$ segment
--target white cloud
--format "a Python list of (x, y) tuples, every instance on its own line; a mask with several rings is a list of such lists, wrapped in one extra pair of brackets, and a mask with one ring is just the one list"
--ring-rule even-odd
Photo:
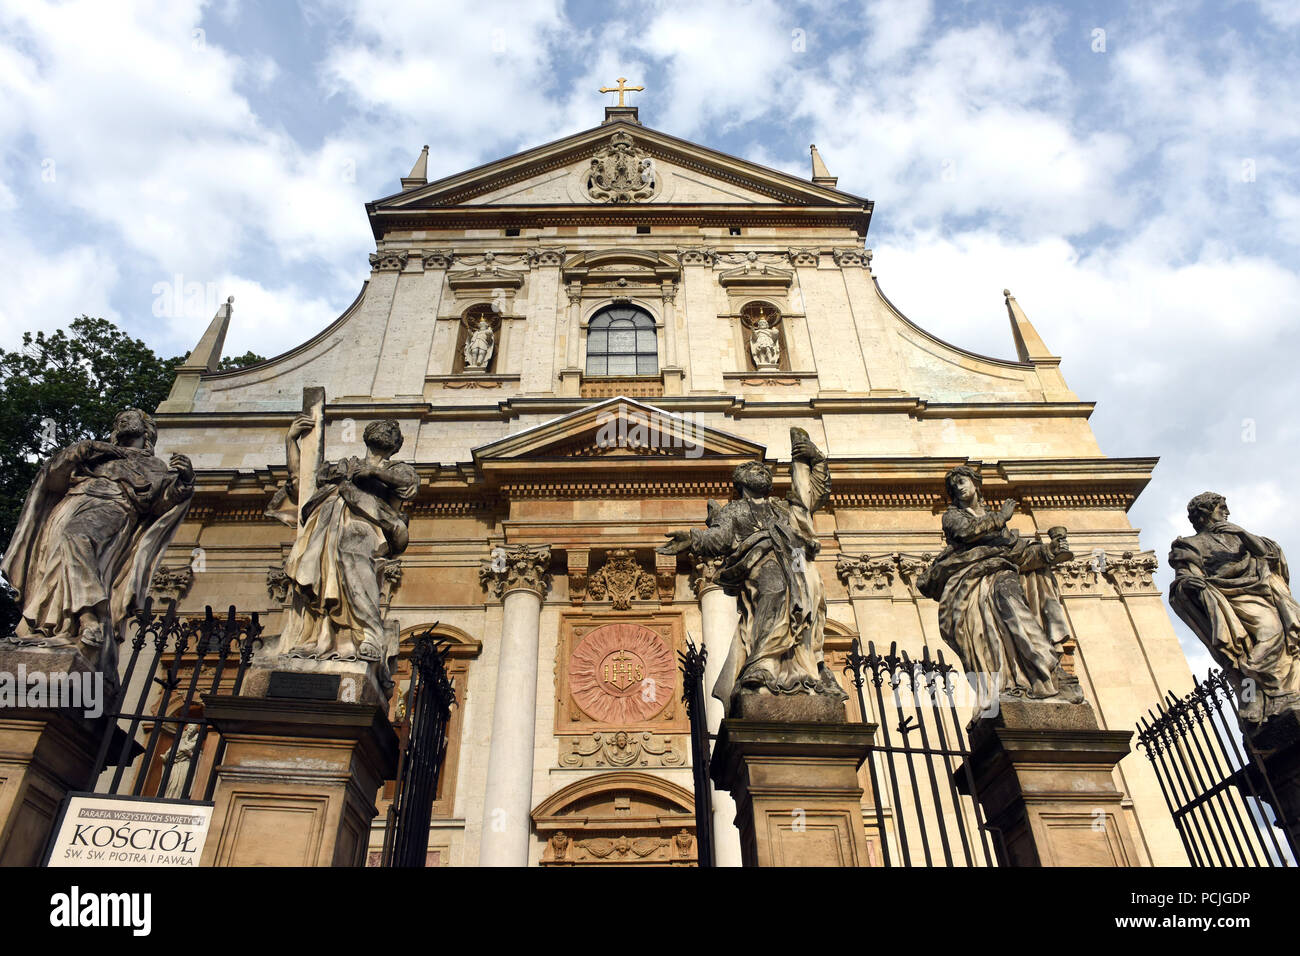
[(872, 36), (866, 52), (872, 62), (886, 62), (912, 49), (920, 40), (932, 17), (932, 6), (929, 0), (876, 0), (866, 6), (865, 15)]

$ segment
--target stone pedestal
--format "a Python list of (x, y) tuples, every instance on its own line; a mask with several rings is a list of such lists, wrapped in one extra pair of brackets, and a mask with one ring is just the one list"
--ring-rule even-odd
[[(38, 866), (63, 797), (69, 792), (88, 790), (104, 723), (87, 719), (82, 710), (43, 706), (0, 706), (0, 866)], [(79, 681), (83, 690), (96, 679), (92, 666), (73, 648), (36, 648), (0, 644), (0, 670), (27, 689), (33, 676), (39, 674), (47, 692), (51, 687), (51, 676), (67, 687), (68, 678)], [(80, 700), (83, 707), (92, 708), (96, 701)], [(100, 696), (98, 708), (107, 707), (107, 701)], [(45, 702), (58, 703), (48, 695)]]
[[(1140, 865), (1121, 804), (1122, 797), (1113, 780), (1113, 768), (1130, 750), (1131, 732), (1098, 730), (1095, 714), (1089, 704), (1002, 701), (999, 715), (978, 720), (970, 729), (971, 767), (987, 824), (1002, 834), (1002, 841), (995, 840), (1001, 865), (1122, 867)], [(959, 768), (957, 777), (964, 791), (966, 774)]]
[(1270, 803), (1293, 853), (1300, 859), (1300, 714), (1288, 711), (1270, 718), (1250, 741), (1250, 746), (1263, 763), (1271, 790), (1254, 773), (1253, 780), (1255, 792)]
[(857, 771), (867, 757), (875, 725), (856, 723), (795, 723), (724, 719), (711, 762), (711, 776), (718, 786), (731, 792), (735, 804), (744, 866), (865, 866), (869, 864)]
[(205, 866), (364, 866), (379, 785), (395, 776), (399, 743), (384, 711), (375, 704), (323, 700), (209, 696), (204, 699), (205, 712), (222, 734), (227, 749), (217, 775), (213, 820), (201, 864)]

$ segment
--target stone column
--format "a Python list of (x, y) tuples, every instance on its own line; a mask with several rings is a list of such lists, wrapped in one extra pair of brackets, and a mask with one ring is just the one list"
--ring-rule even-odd
[(997, 849), (1001, 866), (1068, 866), (1123, 867), (1141, 865), (1112, 775), (1116, 765), (1130, 750), (1131, 731), (1100, 731), (1091, 705), (1036, 701), (1002, 701), (998, 715), (980, 719), (970, 728), (971, 768), (988, 825), (1003, 835)]
[(567, 320), (566, 355), (565, 368), (560, 370), (559, 377), (561, 386), (560, 391), (563, 396), (578, 397), (580, 389), (581, 370), (578, 364), (579, 358), (579, 340), (581, 336), (581, 301), (582, 291), (580, 282), (574, 280), (569, 283), (566, 291), (568, 303)]
[(492, 560), (480, 568), (480, 579), (485, 589), (503, 601), (502, 628), (482, 824), (479, 864), (485, 866), (527, 866), (529, 852), (538, 669), (538, 646), (542, 600), (550, 584), (550, 547), (514, 546), (494, 549)]
[[(692, 583), (700, 603), (702, 624), (702, 640), (707, 653), (704, 681), (705, 706), (708, 731), (716, 739), (723, 716), (723, 703), (712, 696), (712, 688), (725, 661), (738, 623), (738, 610), (735, 598), (726, 594), (716, 580), (722, 564), (721, 559), (695, 560)], [(742, 866), (739, 832), (736, 823), (736, 805), (730, 793), (711, 782), (715, 866)]]

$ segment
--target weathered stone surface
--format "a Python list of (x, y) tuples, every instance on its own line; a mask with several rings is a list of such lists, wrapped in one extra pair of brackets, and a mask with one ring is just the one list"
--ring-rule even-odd
[(361, 866), (365, 864), (371, 820), (376, 816), (375, 795), (382, 782), (395, 776), (399, 742), (384, 712), (373, 704), (209, 696), (204, 699), (206, 714), (221, 733), (226, 745), (225, 759), (218, 770), (212, 826), (204, 851), (203, 866)]
[(1008, 497), (996, 513), (985, 506), (978, 473), (964, 464), (950, 470), (944, 480), (950, 503), (941, 522), (947, 546), (915, 581), (920, 593), (938, 602), (941, 637), (958, 654), (965, 671), (981, 700), (1053, 699), (1081, 704), (1083, 697), (1077, 677), (1060, 666), (1064, 647), (1072, 638), (1051, 565), (1073, 559), (1063, 527), (1050, 527), (1048, 543), (1022, 537), (1008, 526), (1019, 504)]
[(736, 803), (736, 824), (740, 831), (742, 858), (744, 866), (865, 866), (879, 863), (878, 848), (867, 843), (861, 808), (862, 792), (856, 773), (868, 754), (875, 727), (869, 724), (797, 724), (786, 721), (763, 722), (730, 718), (722, 722), (709, 771), (718, 787), (729, 790)]
[(128, 617), (146, 600), (153, 573), (189, 507), (194, 491), (194, 471), (187, 456), (173, 454), (166, 462), (153, 454), (157, 430), (152, 416), (132, 407), (116, 415), (109, 441), (85, 440), (56, 451), (41, 467), (27, 497), (0, 569), (20, 595), (21, 617), (12, 641), (28, 645), (79, 646), (96, 667), (111, 675), (117, 672), (117, 645)]
[(775, 694), (743, 691), (733, 696), (732, 715), (739, 719), (756, 721), (806, 723), (843, 723), (845, 719), (845, 707), (844, 702), (823, 694)]
[[(1173, 541), (1169, 560), (1176, 576), (1170, 587), (1170, 605), (1199, 638), (1237, 690), (1239, 720), (1244, 731), (1254, 734), (1273, 716), (1300, 709), (1300, 606), (1291, 595), (1285, 556), (1277, 542), (1251, 533), (1227, 521), (1230, 511), (1222, 495), (1206, 491), (1190, 500), (1186, 512), (1197, 534)], [(1240, 692), (1247, 681), (1250, 692)]]
[[(712, 691), (732, 716), (737, 716), (738, 697), (762, 687), (780, 697), (807, 694), (823, 696), (840, 705), (847, 697), (834, 676), (827, 670), (823, 651), (826, 621), (825, 585), (814, 561), (820, 549), (812, 514), (825, 505), (830, 493), (830, 472), (826, 457), (810, 440), (806, 430), (791, 427), (791, 488), (784, 501), (769, 496), (774, 475), (761, 461), (736, 466), (732, 479), (739, 497), (721, 507), (710, 501), (706, 528), (669, 533), (670, 542), (657, 550), (663, 554), (693, 553), (697, 558), (723, 558), (720, 580), (728, 594), (734, 594), (744, 611), (730, 652)], [(791, 606), (806, 609), (800, 616), (790, 612)]]
[[(1002, 836), (994, 842), (1002, 866), (1136, 866), (1141, 864), (1122, 804), (1123, 794), (1115, 788), (1113, 769), (1130, 751), (1131, 731), (1099, 731), (1089, 704), (1027, 702), (1017, 704), (1004, 713), (977, 721), (970, 730), (970, 767), (988, 825)], [(960, 789), (967, 790), (964, 770), (956, 773)]]

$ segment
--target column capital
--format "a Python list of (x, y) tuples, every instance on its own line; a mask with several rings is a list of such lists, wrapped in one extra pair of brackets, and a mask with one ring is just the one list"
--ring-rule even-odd
[(839, 554), (836, 563), (836, 572), (841, 581), (851, 594), (859, 592), (875, 592), (881, 596), (888, 596), (894, 576), (899, 571), (897, 557), (893, 553), (879, 556)]
[(509, 591), (520, 589), (530, 590), (544, 597), (550, 586), (551, 578), (549, 571), (551, 560), (551, 548), (547, 545), (535, 547), (524, 545), (494, 547), (490, 560), (483, 562), (479, 570), (480, 584), (486, 591), (499, 598)]
[(1117, 558), (1108, 555), (1104, 572), (1120, 594), (1124, 595), (1142, 592), (1158, 592), (1153, 580), (1153, 574), (1159, 569), (1159, 561), (1153, 552), (1136, 553), (1131, 551), (1125, 551)]
[(703, 594), (713, 589), (722, 587), (718, 579), (724, 563), (723, 558), (704, 558), (692, 555), (692, 570), (690, 576), (690, 583), (698, 598), (702, 598)]

